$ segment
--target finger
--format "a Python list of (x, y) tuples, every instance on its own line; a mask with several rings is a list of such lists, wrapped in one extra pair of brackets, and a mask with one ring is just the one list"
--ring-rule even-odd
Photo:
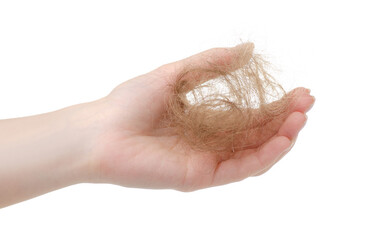
[(291, 143), (289, 139), (283, 136), (279, 136), (274, 138), (267, 144), (262, 148), (260, 154), (253, 153), (237, 158), (232, 158), (228, 160), (219, 163), (215, 173), (214, 178), (213, 185), (221, 185), (242, 180), (257, 173), (260, 169), (264, 169), (266, 166), (290, 147)]
[(264, 169), (253, 175), (251, 176), (258, 176), (262, 175), (268, 171), (280, 160), (293, 148), (295, 142), (293, 141), (290, 148), (287, 151), (283, 152), (277, 160), (277, 161), (272, 164), (272, 165)]
[(278, 135), (286, 136), (290, 141), (291, 139), (291, 145), (289, 149), (283, 153), (281, 155), (279, 158), (267, 167), (261, 170), (253, 176), (258, 176), (263, 174), (266, 172), (284, 156), (291, 150), (294, 145), (296, 141), (296, 139), (300, 131), (304, 126), (305, 125), (307, 120), (307, 116), (299, 112), (295, 112), (294, 114), (285, 121), (283, 125), (280, 129)]
[(215, 185), (219, 185), (241, 180), (254, 175), (273, 165), (275, 163), (291, 148), (293, 141), (299, 132), (305, 124), (306, 118), (304, 114), (299, 112), (295, 112), (288, 117), (279, 131), (277, 135), (273, 137), (264, 144), (258, 149), (256, 151), (251, 149), (239, 152), (235, 157), (225, 161), (220, 162), (217, 167), (215, 172), (213, 184)]
[[(301, 130), (304, 126), (307, 120), (306, 114), (299, 112), (294, 112), (288, 117), (279, 130), (277, 134), (265, 143), (253, 154), (258, 161), (257, 168), (253, 167), (252, 172), (258, 173), (271, 167), (283, 157), (286, 153), (290, 151), (295, 142), (296, 138)], [(286, 149), (277, 155), (278, 151), (272, 151), (272, 149), (276, 149), (276, 145), (279, 138), (286, 138), (290, 143)]]
[(300, 87), (293, 90), (287, 94), (287, 98), (288, 97), (290, 102), (289, 105), (289, 112), (296, 112), (294, 111), (305, 113), (309, 111), (312, 107), (315, 101), (315, 97), (310, 95), (310, 89), (302, 88), (304, 87)]
[[(268, 109), (275, 109), (279, 108), (276, 106), (281, 106), (283, 105), (285, 100), (289, 100), (286, 112), (289, 114), (285, 116), (285, 118), (293, 112), (296, 112), (294, 111), (305, 113), (310, 110), (310, 109), (313, 105), (315, 101), (314, 97), (310, 95), (310, 89), (308, 89), (301, 87), (299, 87), (292, 90), (286, 94), (283, 98), (276, 101), (274, 101), (268, 104)], [(258, 109), (257, 114), (261, 114), (261, 110), (260, 112)], [(260, 119), (260, 116), (255, 117), (253, 118)], [(253, 112), (254, 116), (257, 113)]]
[(293, 112), (285, 121), (279, 130), (277, 136), (284, 136), (291, 140), (291, 141), (294, 140), (300, 131), (304, 126), (307, 120), (307, 116), (303, 113), (299, 112)]
[[(286, 97), (290, 100), (286, 113), (281, 116), (275, 118), (261, 127), (256, 128), (250, 130), (250, 133), (246, 140), (247, 143), (252, 143), (247, 147), (252, 149), (258, 147), (264, 143), (278, 132), (284, 122), (292, 113), (296, 112), (305, 113), (311, 108), (315, 101), (314, 97), (310, 95), (310, 90), (303, 88), (297, 88), (289, 92)], [(276, 108), (276, 104), (283, 104), (282, 100), (281, 100), (270, 103), (271, 107)], [(258, 124), (260, 127), (260, 119), (263, 119), (259, 116), (252, 118), (254, 119), (258, 119)], [(259, 115), (262, 113), (258, 112), (257, 114)], [(253, 114), (256, 115), (255, 111)]]

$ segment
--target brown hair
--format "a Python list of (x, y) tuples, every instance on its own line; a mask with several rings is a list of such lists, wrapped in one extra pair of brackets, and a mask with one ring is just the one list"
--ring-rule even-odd
[(206, 68), (187, 66), (174, 83), (170, 85), (171, 89), (171, 94), (168, 100), (166, 121), (166, 125), (175, 129), (177, 135), (194, 150), (217, 152), (232, 152), (257, 146), (251, 135), (265, 130), (266, 124), (277, 118), (285, 117), (289, 102), (283, 89), (268, 72), (269, 64), (262, 56), (253, 52), (253, 45), (243, 44), (239, 49), (232, 60), (225, 64), (211, 64)]

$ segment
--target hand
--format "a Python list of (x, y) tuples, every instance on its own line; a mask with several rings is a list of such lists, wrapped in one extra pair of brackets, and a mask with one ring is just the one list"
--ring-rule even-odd
[(186, 66), (201, 66), (208, 67), (206, 62), (227, 63), (235, 57), (236, 48), (226, 49), (212, 49), (177, 62), (165, 65), (153, 71), (130, 80), (115, 88), (110, 95), (96, 102), (96, 115), (99, 128), (96, 135), (90, 162), (90, 181), (112, 183), (129, 187), (152, 188), (169, 188), (184, 191), (191, 191), (203, 188), (225, 184), (241, 180), (251, 176), (256, 176), (264, 173), (269, 169), (292, 148), (299, 132), (306, 123), (306, 113), (314, 103), (314, 97), (310, 96), (309, 90), (302, 88), (295, 89), (290, 93), (293, 97), (289, 106), (289, 114), (283, 119), (276, 119), (266, 125), (266, 129), (262, 129), (265, 134), (259, 132), (255, 134), (257, 145), (254, 149), (249, 149), (238, 152), (228, 158), (212, 153), (204, 153), (183, 147), (177, 141), (177, 136), (170, 136), (167, 129), (162, 129), (159, 124), (166, 107), (165, 102), (168, 93), (168, 85), (175, 81), (178, 74)]
[(296, 89), (289, 93), (292, 97), (287, 116), (272, 121), (259, 130), (250, 135), (256, 144), (253, 148), (240, 151), (229, 157), (212, 153), (198, 152), (183, 146), (183, 142), (159, 124), (166, 109), (166, 99), (171, 90), (168, 86), (174, 82), (178, 73), (188, 66), (209, 67), (209, 63), (226, 64), (233, 60), (239, 46), (228, 49), (212, 49), (183, 60), (163, 66), (149, 73), (130, 80), (120, 85), (108, 96), (93, 102), (76, 105), (53, 112), (21, 118), (0, 120), (0, 208), (61, 188), (81, 182), (107, 182), (129, 187), (156, 188), (170, 188), (184, 191), (188, 191), (225, 184), (264, 173), (289, 151), (306, 120), (305, 112), (309, 110), (314, 101), (308, 90), (301, 88)]

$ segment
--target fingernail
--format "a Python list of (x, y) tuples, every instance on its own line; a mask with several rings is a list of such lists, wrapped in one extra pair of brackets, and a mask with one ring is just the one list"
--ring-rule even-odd
[(306, 112), (310, 111), (313, 107), (316, 99), (314, 98), (316, 97), (312, 96), (310, 97), (313, 99), (312, 103), (306, 111)]

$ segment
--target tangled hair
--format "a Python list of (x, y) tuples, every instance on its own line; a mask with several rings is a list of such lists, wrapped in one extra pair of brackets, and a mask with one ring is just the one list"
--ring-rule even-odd
[[(262, 56), (253, 52), (253, 45), (242, 44), (242, 46), (232, 59), (226, 64), (217, 64), (211, 63), (205, 68), (189, 66), (177, 77), (177, 81), (171, 85), (171, 94), (168, 100), (166, 122), (167, 126), (173, 128), (178, 136), (194, 150), (217, 152), (231, 152), (256, 147), (255, 135), (265, 130), (267, 124), (276, 118), (283, 118), (286, 114), (289, 102), (283, 89), (268, 72), (269, 64)], [(278, 130), (270, 131), (272, 135)]]

